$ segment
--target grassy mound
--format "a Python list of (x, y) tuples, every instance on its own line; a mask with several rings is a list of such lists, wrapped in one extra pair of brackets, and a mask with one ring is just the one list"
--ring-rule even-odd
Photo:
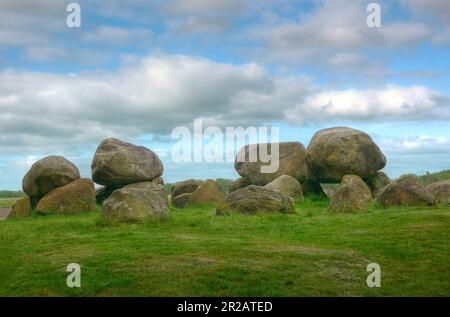
[[(292, 215), (272, 215), (250, 216), (238, 215), (217, 217), (212, 206), (200, 206), (181, 210), (173, 209), (170, 221), (159, 223), (131, 224), (108, 224), (101, 221), (98, 212), (64, 216), (33, 216), (27, 219), (0, 221), (0, 296), (47, 295), (66, 296), (405, 296), (450, 296), (450, 246), (450, 206), (383, 210), (376, 207), (367, 214), (332, 214), (326, 211), (329, 201), (310, 197), (305, 201), (296, 205), (297, 213)], [(373, 261), (381, 265), (381, 288), (371, 289), (366, 286), (366, 266)], [(81, 265), (81, 288), (67, 288), (65, 266), (74, 262)]]

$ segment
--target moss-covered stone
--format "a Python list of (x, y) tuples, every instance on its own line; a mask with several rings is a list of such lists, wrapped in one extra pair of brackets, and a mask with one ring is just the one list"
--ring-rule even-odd
[(28, 195), (17, 200), (12, 207), (11, 211), (8, 217), (9, 218), (24, 218), (30, 216), (32, 212), (32, 208), (30, 198), (29, 199)]
[(266, 213), (291, 213), (295, 212), (294, 202), (291, 198), (280, 193), (260, 186), (252, 185), (228, 194), (225, 199), (224, 203), (220, 204), (216, 210), (217, 215), (225, 215), (233, 213), (251, 214)]
[(371, 192), (368, 186), (359, 176), (353, 175), (347, 175), (343, 177), (341, 185), (337, 188), (332, 196), (331, 202), (329, 208), (330, 211), (340, 213), (344, 213), (363, 212), (368, 210), (373, 204), (373, 200)]
[(344, 175), (356, 175), (365, 178), (373, 176), (386, 165), (386, 159), (382, 152), (369, 135), (361, 131), (349, 128), (341, 127), (322, 130), (316, 133), (312, 139), (308, 147), (309, 163), (311, 177), (316, 181), (322, 183), (339, 183)]
[[(309, 173), (307, 158), (307, 152), (303, 144), (296, 142), (284, 142), (280, 143), (260, 144), (247, 145), (238, 152), (235, 162), (235, 168), (239, 175), (249, 180), (251, 184), (262, 186), (266, 185), (282, 175), (289, 175), (295, 178), (300, 182), (302, 182), (308, 179)], [(264, 152), (272, 153), (272, 146), (278, 146), (279, 156), (273, 159), (278, 159), (279, 165), (277, 170), (272, 173), (264, 173), (261, 169), (262, 166), (267, 166), (275, 162), (263, 162), (259, 156), (260, 148), (264, 146)], [(255, 156), (253, 159), (250, 153), (254, 153)], [(256, 160), (252, 161), (255, 158)]]
[(437, 202), (440, 203), (450, 204), (450, 180), (443, 180), (445, 181), (440, 181), (427, 186), (427, 190), (429, 190), (435, 197)]
[(291, 198), (295, 201), (300, 201), (304, 199), (303, 194), (302, 187), (300, 183), (293, 177), (288, 175), (282, 175), (264, 187), (268, 189), (277, 191)]
[(119, 188), (128, 184), (134, 183), (151, 181), (163, 174), (163, 165), (158, 156), (151, 150), (141, 146), (137, 146), (114, 138), (110, 138), (103, 141), (98, 147), (94, 156), (91, 167), (93, 180), (98, 184), (113, 188)]
[(83, 212), (96, 211), (96, 202), (94, 184), (90, 179), (80, 179), (53, 190), (41, 199), (35, 209), (40, 213), (47, 214), (73, 214)]
[(168, 200), (163, 186), (152, 182), (143, 182), (128, 185), (116, 190), (104, 201), (102, 209), (102, 214), (105, 219), (122, 222), (140, 222), (148, 220), (161, 220), (169, 218)]
[(211, 180), (207, 180), (200, 185), (191, 195), (189, 199), (189, 204), (203, 204), (207, 203), (214, 204), (219, 204), (223, 202), (226, 194), (216, 181)]
[(378, 202), (385, 207), (400, 206), (430, 206), (436, 204), (436, 197), (422, 185), (413, 177), (402, 177), (402, 178), (388, 185), (381, 191), (377, 197)]
[(30, 198), (33, 206), (36, 205), (40, 198), (56, 188), (63, 186), (80, 178), (80, 174), (78, 168), (71, 162), (61, 156), (48, 156), (34, 163), (29, 171), (24, 177), (22, 183), (23, 190)]

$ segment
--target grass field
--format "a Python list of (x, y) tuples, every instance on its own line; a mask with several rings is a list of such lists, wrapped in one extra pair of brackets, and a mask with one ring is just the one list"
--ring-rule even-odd
[[(172, 209), (172, 220), (163, 223), (123, 224), (108, 225), (102, 222), (99, 213), (87, 213), (70, 216), (34, 216), (23, 220), (6, 220), (0, 222), (0, 296), (7, 296), (272, 296), (450, 296), (450, 206), (441, 206), (425, 209), (416, 208), (383, 210), (378, 208), (363, 214), (331, 214), (326, 211), (328, 201), (309, 198), (305, 202), (297, 204), (297, 214), (291, 215), (232, 216), (222, 217), (215, 216), (213, 207), (205, 206), (181, 210)], [(81, 288), (67, 288), (65, 266), (73, 262), (81, 264)], [(381, 288), (368, 289), (366, 266), (373, 261), (381, 265)]]
[(11, 207), (18, 198), (0, 198), (0, 208), (7, 208)]

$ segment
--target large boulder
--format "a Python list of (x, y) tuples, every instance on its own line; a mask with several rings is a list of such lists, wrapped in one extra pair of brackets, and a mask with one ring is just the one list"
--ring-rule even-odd
[(95, 191), (94, 184), (90, 179), (79, 179), (66, 185), (53, 190), (41, 199), (36, 207), (37, 211), (44, 214), (73, 214), (77, 213), (95, 211), (96, 209)]
[(370, 189), (366, 182), (360, 177), (357, 175), (346, 175), (342, 178), (341, 183), (341, 185), (349, 184), (354, 185), (364, 190), (365, 194), (368, 196), (372, 197)]
[[(282, 142), (284, 143), (256, 144), (248, 145), (240, 149), (236, 157), (235, 164), (236, 171), (243, 177), (249, 180), (252, 184), (262, 186), (266, 185), (280, 176), (285, 175), (289, 175), (294, 177), (300, 182), (306, 181), (309, 175), (308, 171), (307, 152), (304, 146), (298, 142)], [(261, 147), (263, 147), (263, 153), (267, 152), (272, 154), (272, 147), (278, 145), (279, 151), (279, 155), (278, 159), (279, 163), (278, 170), (270, 173), (263, 173), (261, 169), (264, 166), (274, 165), (274, 162), (262, 162), (259, 152)], [(274, 160), (278, 158), (271, 158)]]
[[(116, 190), (120, 188), (103, 186), (96, 189), (96, 200), (97, 204), (101, 204)], [(162, 177), (158, 177), (154, 179), (153, 178), (152, 182), (160, 185), (164, 186), (164, 181)]]
[(164, 179), (162, 177), (158, 177), (154, 179), (151, 181), (157, 184), (164, 186), (165, 184)]
[(24, 196), (16, 201), (13, 206), (9, 215), (8, 218), (24, 218), (30, 216), (32, 212), (31, 202), (29, 197), (28, 196)]
[(343, 177), (341, 185), (336, 189), (332, 196), (330, 205), (329, 210), (333, 212), (343, 213), (362, 212), (366, 211), (372, 204), (373, 200), (371, 192), (368, 186), (359, 176), (353, 175), (347, 175)]
[(142, 182), (128, 185), (116, 190), (104, 201), (102, 209), (102, 214), (105, 219), (122, 222), (141, 222), (147, 220), (163, 220), (169, 218), (168, 200), (163, 186), (152, 182)]
[(91, 165), (93, 181), (99, 184), (112, 188), (119, 188), (128, 184), (142, 182), (151, 181), (163, 174), (163, 164), (157, 155), (152, 151), (144, 147), (134, 145), (114, 138), (110, 138), (101, 142), (96, 151)]
[(291, 198), (295, 201), (299, 201), (304, 199), (301, 185), (294, 177), (287, 175), (282, 175), (264, 187), (268, 189), (277, 191)]
[(189, 204), (192, 193), (184, 193), (172, 198), (171, 202), (174, 207), (179, 208), (183, 208), (187, 206)]
[(311, 177), (315, 180), (322, 183), (339, 183), (344, 175), (357, 175), (363, 178), (372, 177), (381, 169), (386, 165), (386, 159), (382, 152), (369, 135), (361, 131), (349, 128), (341, 127), (322, 130), (316, 133), (312, 139), (308, 147), (309, 163)]
[(34, 163), (31, 168), (24, 177), (22, 183), (23, 190), (30, 198), (33, 206), (35, 206), (41, 197), (42, 197), (54, 189), (63, 186), (80, 178), (80, 173), (77, 167), (71, 162), (61, 156), (48, 156)]
[(377, 197), (381, 190), (392, 182), (391, 181), (390, 179), (384, 172), (380, 171), (373, 176), (365, 179), (365, 180), (371, 191), (373, 197)]
[(428, 186), (427, 185), (427, 190), (431, 192), (435, 197), (437, 202), (439, 203), (450, 204), (450, 180), (444, 180), (432, 184)]
[(227, 195), (223, 204), (219, 205), (215, 212), (219, 215), (225, 215), (233, 213), (251, 214), (264, 213), (295, 213), (294, 201), (289, 197), (280, 193), (280, 192), (271, 190), (264, 187), (254, 185), (250, 185), (242, 189), (232, 192)]
[(398, 180), (393, 182), (382, 189), (377, 197), (377, 201), (384, 207), (401, 206), (430, 206), (435, 204), (435, 196), (430, 192), (413, 177), (403, 177)]
[(242, 177), (240, 178), (239, 178), (230, 183), (228, 190), (229, 193), (246, 187), (253, 184), (247, 179)]
[(187, 193), (191, 193), (197, 189), (203, 182), (204, 181), (198, 180), (191, 179), (183, 181), (175, 183), (174, 183), (172, 187), (171, 192), (172, 199), (177, 196)]
[(207, 203), (212, 204), (219, 204), (223, 202), (226, 194), (216, 181), (212, 180), (207, 180), (201, 184), (196, 190), (191, 193), (189, 200), (189, 204), (203, 204)]

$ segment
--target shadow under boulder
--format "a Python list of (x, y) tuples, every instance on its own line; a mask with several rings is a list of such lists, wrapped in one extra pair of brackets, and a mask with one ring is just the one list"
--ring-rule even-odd
[(246, 187), (253, 184), (249, 181), (249, 180), (243, 177), (241, 177), (231, 182), (229, 186), (228, 191), (230, 193), (235, 191)]
[(371, 177), (366, 178), (365, 181), (369, 187), (372, 193), (372, 197), (377, 197), (383, 188), (390, 184), (391, 182), (390, 178), (383, 172), (379, 171), (377, 174)]
[(178, 182), (172, 185), (171, 194), (172, 200), (178, 196), (184, 194), (189, 193), (189, 194), (196, 190), (203, 182), (204, 181), (198, 180), (191, 179), (179, 182)]

